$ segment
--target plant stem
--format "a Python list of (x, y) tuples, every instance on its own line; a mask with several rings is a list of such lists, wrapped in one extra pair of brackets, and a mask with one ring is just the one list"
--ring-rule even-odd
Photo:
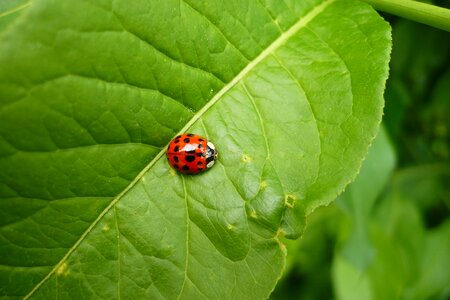
[(414, 21), (426, 24), (446, 31), (450, 31), (450, 10), (445, 8), (440, 7), (412, 0), (361, 0), (371, 5), (376, 9), (385, 12), (405, 18)]

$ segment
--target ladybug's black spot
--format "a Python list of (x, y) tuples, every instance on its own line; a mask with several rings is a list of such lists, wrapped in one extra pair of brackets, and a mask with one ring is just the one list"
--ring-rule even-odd
[(189, 143), (190, 141), (190, 139), (189, 138), (185, 138), (183, 141), (186, 143)]
[(194, 155), (195, 154), (195, 150), (188, 150), (190, 151), (186, 151), (185, 150), (186, 154), (190, 154)]
[(200, 157), (204, 156), (202, 152), (198, 153), (195, 154), (199, 157)]
[(186, 155), (185, 158), (186, 161), (189, 162), (193, 162), (195, 160), (195, 156), (193, 155)]
[(201, 171), (203, 170), (203, 168), (199, 168), (196, 170)]
[(174, 163), (174, 167), (177, 169), (180, 169), (179, 165), (175, 164)]
[(178, 135), (175, 139), (179, 139), (181, 136), (182, 135)]
[(179, 160), (178, 156), (174, 156), (173, 158), (175, 162), (179, 162)]
[(183, 170), (188, 171), (189, 169), (190, 168), (186, 165), (185, 164), (182, 168)]
[(199, 139), (200, 143), (201, 142), (205, 141), (203, 139)]
[(192, 137), (195, 135), (193, 134), (187, 134), (187, 136)]
[(198, 147), (200, 149), (203, 147), (202, 144), (199, 144)]
[(178, 144), (180, 140), (178, 139), (177, 139), (173, 142), (176, 144)]
[(174, 152), (178, 152), (179, 150), (179, 146), (175, 146), (173, 150)]

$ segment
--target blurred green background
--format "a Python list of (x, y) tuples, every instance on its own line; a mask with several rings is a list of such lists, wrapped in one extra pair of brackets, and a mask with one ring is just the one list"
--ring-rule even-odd
[[(272, 299), (450, 299), (450, 92), (450, 33), (387, 15), (383, 15), (393, 26), (393, 47), (390, 77), (387, 84), (385, 95), (386, 103), (384, 119), (380, 132), (371, 148), (358, 177), (332, 205), (318, 209), (310, 217), (305, 235), (297, 241), (286, 240), (288, 251), (288, 260), (285, 273), (272, 295)], [(450, 1), (440, 1), (439, 5), (449, 7)]]

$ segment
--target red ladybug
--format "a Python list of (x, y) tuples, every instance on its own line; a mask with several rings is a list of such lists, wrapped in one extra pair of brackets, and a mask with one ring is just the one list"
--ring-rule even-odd
[(196, 134), (183, 134), (174, 138), (170, 143), (166, 152), (167, 158), (171, 166), (178, 171), (184, 174), (196, 174), (205, 171), (213, 166), (218, 157), (218, 153), (216, 150), (214, 145), (206, 139)]

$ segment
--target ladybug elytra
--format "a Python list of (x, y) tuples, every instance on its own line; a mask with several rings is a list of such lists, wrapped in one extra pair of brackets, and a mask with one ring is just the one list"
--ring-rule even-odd
[(174, 138), (170, 143), (167, 150), (166, 155), (170, 165), (176, 170), (184, 174), (197, 174), (211, 168), (214, 164), (218, 157), (218, 153), (214, 145), (206, 139), (196, 134), (183, 134)]

